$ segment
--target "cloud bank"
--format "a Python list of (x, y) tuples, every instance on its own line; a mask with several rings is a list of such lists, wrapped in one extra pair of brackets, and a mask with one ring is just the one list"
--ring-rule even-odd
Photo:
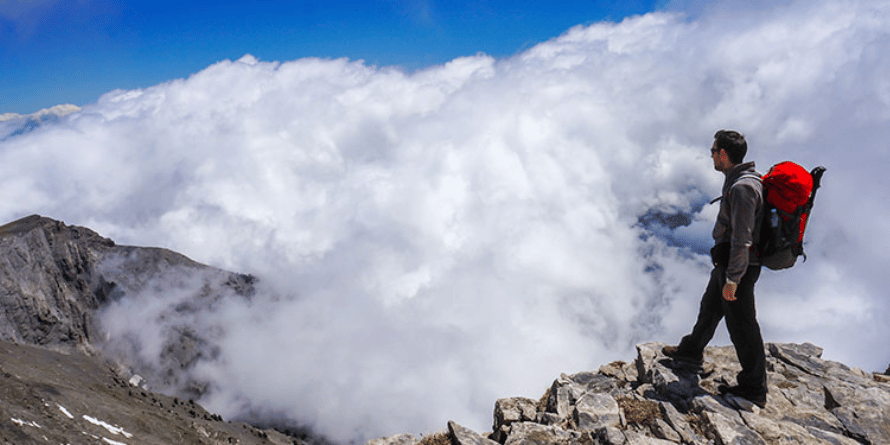
[[(722, 176), (713, 171), (707, 151), (717, 128), (742, 130), (761, 171), (782, 160), (828, 168), (808, 232), (808, 261), (787, 272), (762, 274), (757, 290), (760, 323), (767, 341), (809, 341), (826, 347), (826, 357), (871, 370), (883, 370), (890, 358), (885, 276), (890, 264), (890, 241), (885, 237), (890, 179), (886, 172), (890, 114), (890, 5), (880, 1), (801, 1), (766, 7), (697, 11), (694, 16), (660, 13), (577, 28), (507, 60), (480, 54), (412, 73), (346, 60), (302, 59), (283, 63), (259, 61), (250, 56), (219, 63), (189, 77), (142, 90), (115, 91), (58, 122), (0, 141), (0, 220), (38, 213), (92, 228), (120, 243), (167, 247), (214, 266), (258, 276), (266, 287), (251, 303), (230, 301), (201, 316), (196, 325), (216, 329), (220, 355), (198, 367), (202, 376), (220, 384), (204, 403), (228, 417), (260, 409), (309, 424), (338, 441), (350, 441), (403, 432), (430, 433), (452, 419), (484, 432), (495, 398), (517, 395), (537, 397), (558, 373), (586, 370), (615, 359), (628, 359), (636, 341), (675, 342), (691, 328), (708, 273), (709, 232), (717, 209), (706, 202), (719, 193)], [(164, 322), (130, 324), (131, 335), (157, 336)], [(721, 327), (715, 343), (729, 343)], [(139, 318), (137, 310), (115, 316)], [(177, 304), (168, 294), (155, 300)]]

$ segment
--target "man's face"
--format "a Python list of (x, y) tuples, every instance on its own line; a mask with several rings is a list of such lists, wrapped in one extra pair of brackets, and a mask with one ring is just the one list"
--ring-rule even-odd
[(722, 149), (717, 149), (716, 139), (711, 148), (711, 154), (714, 165), (714, 169), (721, 172), (725, 172), (729, 168), (730, 164), (727, 153)]

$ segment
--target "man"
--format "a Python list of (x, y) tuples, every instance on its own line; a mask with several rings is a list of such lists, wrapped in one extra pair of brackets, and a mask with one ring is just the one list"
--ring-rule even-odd
[(722, 394), (728, 393), (747, 399), (761, 407), (765, 406), (767, 390), (765, 352), (755, 309), (754, 287), (761, 271), (756, 246), (759, 236), (763, 204), (762, 184), (753, 162), (743, 163), (748, 148), (744, 136), (735, 131), (720, 130), (716, 133), (711, 152), (714, 168), (725, 175), (719, 212), (713, 231), (715, 245), (711, 252), (714, 267), (700, 304), (698, 317), (691, 333), (683, 338), (678, 346), (668, 346), (663, 349), (664, 354), (676, 360), (701, 364), (704, 349), (711, 339), (720, 320), (725, 317), (728, 330), (742, 368), (737, 377), (737, 386), (722, 385), (719, 389)]

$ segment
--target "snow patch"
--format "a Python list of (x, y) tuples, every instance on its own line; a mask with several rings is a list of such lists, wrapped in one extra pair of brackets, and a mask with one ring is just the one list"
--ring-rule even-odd
[(105, 422), (89, 416), (85, 415), (82, 417), (89, 422), (95, 425), (103, 427), (111, 433), (117, 435), (122, 435), (128, 438), (132, 438), (133, 435), (125, 431), (123, 428), (111, 425)]
[(62, 413), (66, 415), (69, 419), (74, 419), (74, 416), (64, 407), (60, 405), (58, 405), (59, 408)]
[(29, 426), (37, 428), (42, 428), (36, 422), (26, 421), (14, 418), (10, 418), (12, 422), (17, 424), (20, 426)]

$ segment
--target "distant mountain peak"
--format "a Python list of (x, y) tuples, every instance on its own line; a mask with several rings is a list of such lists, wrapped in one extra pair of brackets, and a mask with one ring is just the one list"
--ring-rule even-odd
[(36, 112), (30, 114), (6, 113), (0, 114), (0, 122), (16, 119), (22, 119), (33, 118), (38, 119), (41, 117), (49, 115), (54, 115), (60, 117), (82, 110), (81, 108), (72, 104), (61, 104), (51, 107), (42, 109)]
[(63, 117), (81, 110), (78, 106), (70, 104), (63, 104), (40, 110), (34, 113), (25, 115), (14, 113), (8, 113), (0, 114), (0, 140), (4, 140), (13, 137), (29, 133), (49, 123), (55, 123), (60, 121)]

